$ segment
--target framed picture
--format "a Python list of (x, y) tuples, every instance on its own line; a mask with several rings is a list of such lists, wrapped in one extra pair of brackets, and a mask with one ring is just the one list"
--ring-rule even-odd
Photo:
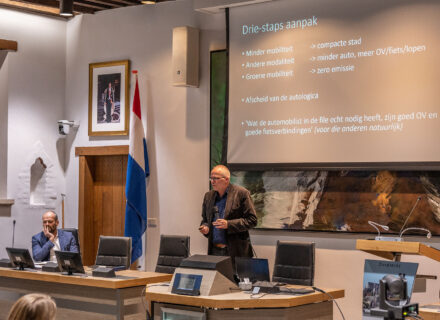
[(89, 64), (89, 103), (88, 132), (89, 136), (128, 135), (129, 127), (129, 60), (106, 62)]

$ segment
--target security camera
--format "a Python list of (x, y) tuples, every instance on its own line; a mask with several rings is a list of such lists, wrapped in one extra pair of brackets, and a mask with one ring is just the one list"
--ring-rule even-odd
[(67, 120), (58, 120), (58, 131), (61, 136), (64, 137), (69, 134), (70, 128), (71, 127), (75, 127), (75, 128), (79, 127), (79, 122), (75, 121)]

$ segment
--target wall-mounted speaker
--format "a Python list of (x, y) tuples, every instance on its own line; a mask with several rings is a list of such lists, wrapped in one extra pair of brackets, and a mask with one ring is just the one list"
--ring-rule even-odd
[(199, 87), (199, 30), (192, 27), (185, 26), (183, 27), (177, 27), (173, 29), (172, 60), (172, 65), (173, 71), (172, 82), (174, 86), (184, 86)]

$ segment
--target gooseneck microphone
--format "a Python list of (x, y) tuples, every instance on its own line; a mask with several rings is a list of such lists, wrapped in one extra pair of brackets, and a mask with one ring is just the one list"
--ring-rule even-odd
[(388, 230), (389, 230), (388, 226), (383, 226), (371, 221), (367, 222), (374, 227), (375, 227), (379, 234), (378, 235), (375, 239), (377, 240), (386, 241), (403, 241), (402, 235), (406, 232), (410, 230), (418, 230), (427, 232), (427, 236), (428, 240), (431, 236), (431, 232), (428, 229), (416, 227), (410, 227), (405, 229), (405, 227), (410, 217), (414, 211), (422, 197), (420, 196), (419, 196), (416, 201), (408, 215), (402, 227), (399, 232), (399, 236), (397, 237), (381, 237), (380, 234), (379, 229), (376, 227), (379, 226), (383, 228), (381, 229)]
[(12, 241), (12, 248), (14, 247), (15, 231), (16, 220), (14, 218), (13, 222), (13, 226)]
[(404, 233), (401, 231), (405, 229), (404, 228), (409, 219), (412, 214), (414, 210), (417, 206), (420, 200), (421, 200), (421, 196), (419, 196), (412, 209), (406, 219), (402, 227), (399, 232), (399, 234), (400, 234)]
[(400, 233), (399, 237), (402, 238), (402, 235), (407, 231), (412, 230), (416, 230), (428, 232), (427, 233), (426, 237), (429, 239), (432, 237), (431, 231), (425, 228), (415, 227), (410, 227), (405, 229)]
[(372, 221), (368, 221), (369, 226), (370, 225), (377, 230), (378, 234), (376, 237), (376, 240), (379, 240), (381, 238), (380, 231), (378, 227), (382, 228), (383, 230), (388, 231), (389, 229), (389, 227), (385, 225), (382, 225), (378, 223)]
[(181, 243), (184, 248), (186, 252), (186, 257), (189, 257), (190, 255), (190, 251), (188, 245), (186, 243), (185, 239), (181, 239)]

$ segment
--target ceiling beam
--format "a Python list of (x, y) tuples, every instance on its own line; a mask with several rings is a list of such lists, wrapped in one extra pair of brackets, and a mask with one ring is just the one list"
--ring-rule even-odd
[[(0, 7), (5, 7), (28, 12), (47, 14), (53, 16), (59, 16), (59, 6), (60, 0), (0, 0)], [(86, 13), (93, 14), (97, 11), (137, 5), (141, 5), (141, 0), (74, 0), (74, 13), (77, 14)], [(158, 2), (171, 1), (169, 0), (156, 0)]]
[[(17, 6), (22, 7), (19, 4), (37, 5), (41, 7), (56, 9), (55, 13), (58, 15), (59, 13), (59, 1), (57, 0), (15, 0), (11, 1), (8, 1), (14, 4), (17, 4)], [(88, 13), (93, 14), (96, 10), (91, 9), (75, 3), (74, 4), (73, 8), (75, 13)], [(49, 12), (52, 14), (53, 10)]]
[(25, 3), (9, 0), (0, 0), (0, 6), (16, 9), (19, 9), (25, 11), (35, 12), (48, 14), (53, 15), (59, 15), (59, 9), (40, 5), (37, 4)]
[(102, 0), (91, 0), (91, 2), (99, 4), (101, 4), (115, 8), (121, 7), (121, 5), (117, 3), (114, 3), (114, 1)]
[(75, 5), (94, 9), (99, 10), (111, 9), (112, 7), (107, 4), (103, 5), (103, 4), (98, 3), (98, 1), (92, 1), (94, 0), (89, 1), (79, 0), (74, 1)]
[(140, 0), (113, 0), (111, 1), (115, 2), (128, 5), (134, 5), (141, 4)]
[(8, 40), (2, 39), (0, 39), (0, 50), (15, 51), (17, 51), (18, 45), (19, 44), (15, 41)]

